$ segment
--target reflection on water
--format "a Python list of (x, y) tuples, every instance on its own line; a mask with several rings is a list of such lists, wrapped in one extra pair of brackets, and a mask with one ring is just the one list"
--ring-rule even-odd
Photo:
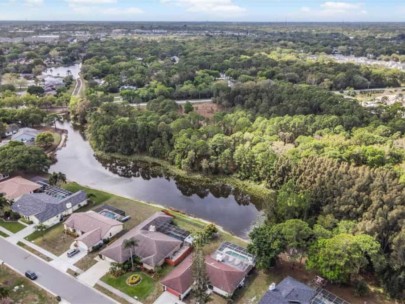
[(80, 132), (73, 129), (70, 123), (66, 122), (58, 126), (68, 131), (68, 140), (66, 146), (57, 153), (57, 163), (51, 167), (51, 172), (64, 172), (69, 180), (97, 189), (145, 201), (152, 202), (186, 212), (187, 213), (213, 222), (221, 226), (225, 229), (237, 235), (244, 237), (259, 217), (260, 212), (249, 196), (227, 185), (221, 184), (206, 185), (190, 181), (183, 178), (170, 176), (167, 172), (157, 165), (146, 163), (128, 163), (117, 160), (106, 161), (102, 160), (97, 160), (89, 143), (85, 140)]

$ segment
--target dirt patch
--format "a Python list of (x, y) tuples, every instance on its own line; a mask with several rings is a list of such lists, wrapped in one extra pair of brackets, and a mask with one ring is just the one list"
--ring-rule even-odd
[[(206, 118), (212, 118), (216, 112), (218, 112), (222, 110), (221, 106), (212, 102), (209, 102), (205, 103), (201, 103), (193, 104), (194, 111), (200, 115)], [(184, 105), (181, 105), (180, 113), (184, 114)]]

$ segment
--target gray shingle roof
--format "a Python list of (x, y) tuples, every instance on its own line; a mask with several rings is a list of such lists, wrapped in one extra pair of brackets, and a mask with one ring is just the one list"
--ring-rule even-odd
[(39, 193), (27, 194), (23, 196), (15, 202), (12, 206), (12, 210), (24, 216), (34, 216), (41, 222), (46, 221), (62, 213), (68, 209), (70, 209), (66, 206), (70, 203), (72, 208), (77, 205), (86, 200), (87, 196), (84, 191), (79, 191), (75, 193), (62, 199), (57, 198), (44, 193)]
[(278, 284), (274, 290), (270, 290), (266, 292), (266, 293), (259, 303), (260, 304), (287, 304), (291, 303), (310, 304), (312, 300), (316, 294), (316, 290), (310, 287), (303, 283), (298, 281), (293, 278), (288, 276), (282, 281)]

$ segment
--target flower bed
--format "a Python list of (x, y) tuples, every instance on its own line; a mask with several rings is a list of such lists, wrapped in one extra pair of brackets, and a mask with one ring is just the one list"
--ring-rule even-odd
[(134, 286), (140, 283), (142, 279), (141, 280), (141, 276), (137, 274), (132, 274), (134, 275), (129, 276), (126, 281), (127, 285), (132, 286)]

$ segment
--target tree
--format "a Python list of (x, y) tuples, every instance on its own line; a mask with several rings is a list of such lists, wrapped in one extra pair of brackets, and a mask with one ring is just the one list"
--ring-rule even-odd
[(201, 242), (195, 242), (195, 250), (194, 250), (192, 266), (194, 283), (193, 288), (193, 293), (196, 299), (197, 303), (202, 304), (208, 303), (210, 301), (210, 297), (207, 292), (209, 283), (209, 279), (206, 270), (205, 259), (203, 250), (203, 246)]
[(54, 139), (53, 134), (49, 132), (44, 132), (39, 134), (38, 134), (35, 140), (36, 144), (40, 147), (44, 148), (48, 148), (53, 145)]
[(320, 239), (311, 246), (308, 257), (307, 267), (317, 271), (324, 277), (334, 283), (348, 283), (363, 269), (371, 263), (375, 269), (381, 268), (382, 262), (380, 252), (380, 246), (376, 240), (371, 236), (362, 234), (358, 235), (344, 234), (339, 234), (329, 239)]
[(184, 113), (188, 114), (189, 113), (193, 111), (194, 109), (192, 104), (188, 101), (184, 104)]
[(54, 172), (49, 176), (48, 180), (49, 184), (55, 186), (53, 185), (58, 185), (62, 183), (66, 183), (67, 179), (65, 174), (61, 172)]
[(257, 267), (264, 269), (268, 269), (270, 267), (275, 265), (278, 255), (285, 250), (285, 246), (280, 237), (278, 233), (277, 229), (268, 225), (262, 225), (262, 226), (254, 228), (250, 234), (251, 242), (248, 246), (249, 252), (256, 256), (257, 260)]
[(133, 272), (134, 270), (134, 255), (135, 253), (133, 251), (138, 244), (137, 240), (133, 238), (128, 239), (124, 240), (123, 245), (125, 249), (129, 249), (130, 250), (131, 268)]
[(43, 96), (45, 92), (45, 90), (40, 86), (29, 86), (27, 90), (27, 93), (33, 95), (39, 96)]

